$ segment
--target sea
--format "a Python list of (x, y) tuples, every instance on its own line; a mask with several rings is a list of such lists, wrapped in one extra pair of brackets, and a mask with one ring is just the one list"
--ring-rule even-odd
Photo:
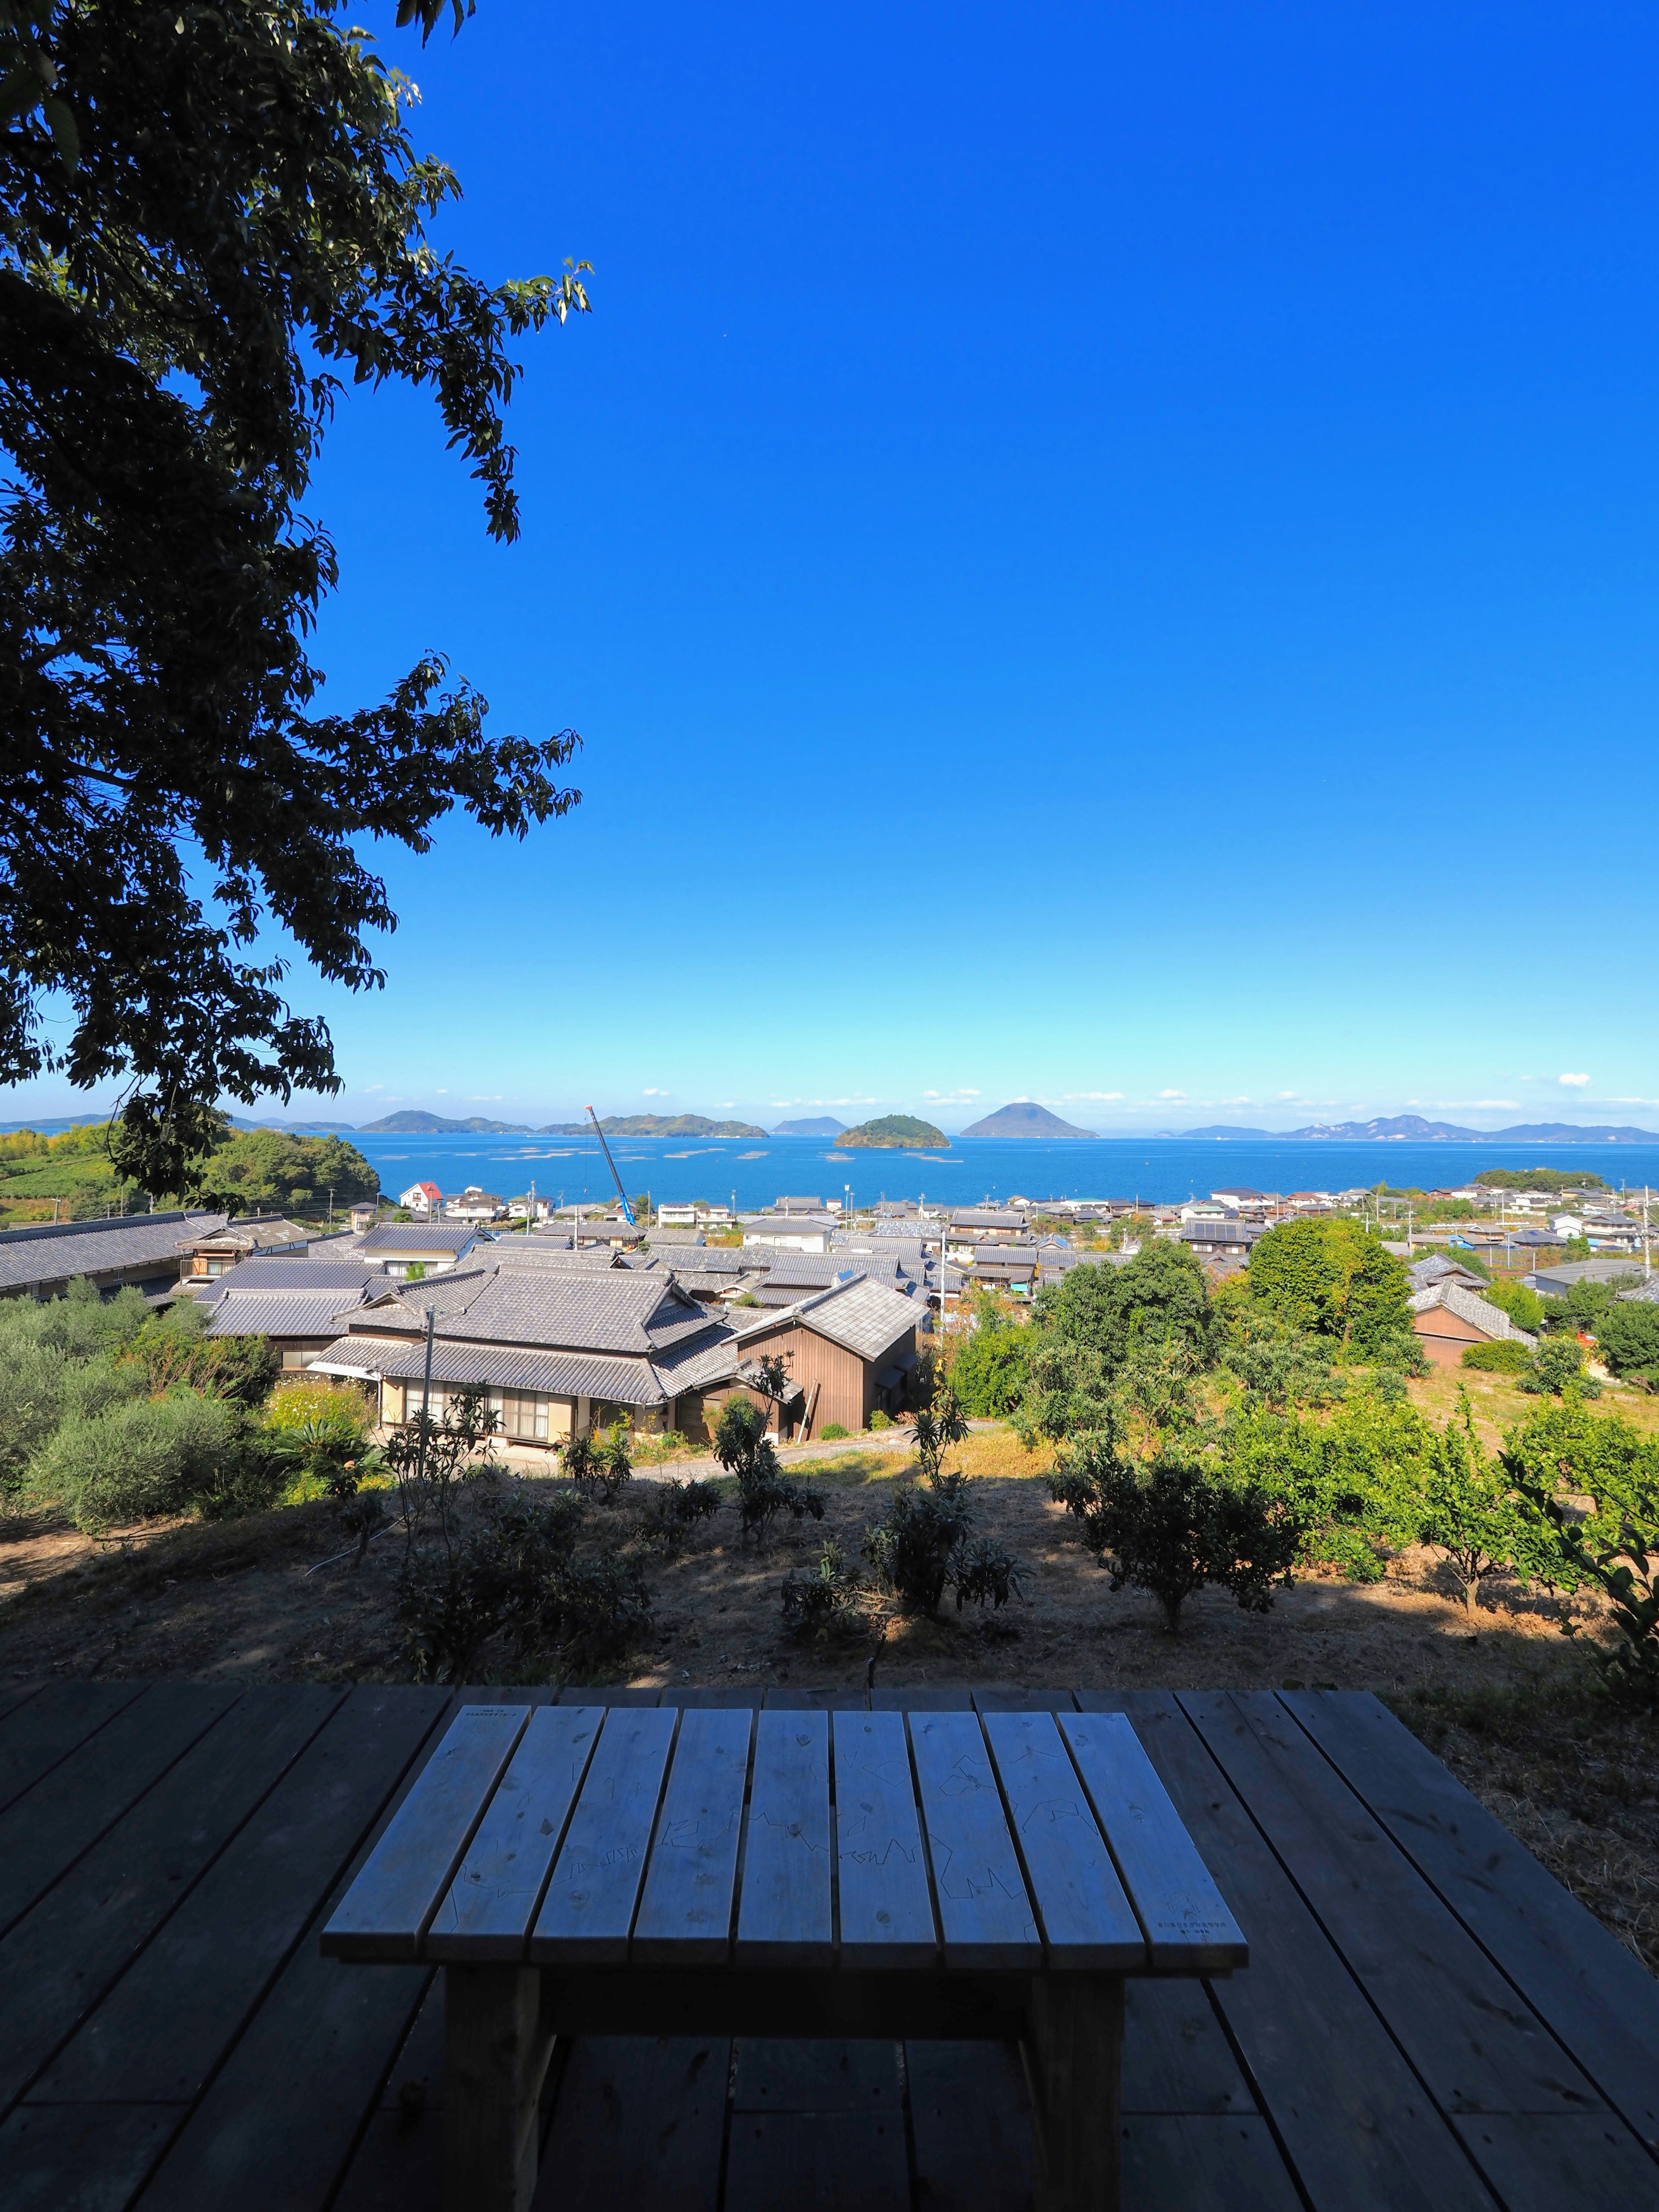
[[(825, 1139), (771, 1137), (754, 1139), (615, 1139), (611, 1148), (629, 1197), (647, 1191), (654, 1203), (704, 1200), (753, 1211), (787, 1194), (866, 1206), (880, 1200), (910, 1199), (952, 1207), (1015, 1198), (1177, 1201), (1232, 1184), (1284, 1194), (1300, 1189), (1337, 1191), (1379, 1183), (1428, 1189), (1462, 1185), (1484, 1168), (1546, 1166), (1598, 1174), (1612, 1188), (1659, 1188), (1659, 1143), (1501, 1144), (1443, 1142), (1113, 1138), (1072, 1140), (962, 1139), (938, 1151), (838, 1151)], [(616, 1190), (600, 1147), (591, 1139), (465, 1134), (372, 1133), (342, 1130), (379, 1173), (383, 1191), (393, 1196), (416, 1182), (433, 1182), (448, 1196), (472, 1183), (508, 1200), (531, 1191), (562, 1206), (612, 1200)]]

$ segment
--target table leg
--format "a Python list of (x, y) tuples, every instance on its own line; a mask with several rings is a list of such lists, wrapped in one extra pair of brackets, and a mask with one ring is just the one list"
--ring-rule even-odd
[(446, 2063), (444, 2120), (446, 2212), (529, 2212), (536, 2189), (538, 2156), (538, 2100), (552, 2046), (552, 2033), (541, 2025), (541, 1971), (514, 1966), (450, 1965), (446, 1969)]
[(1119, 2212), (1121, 2154), (1121, 2067), (1124, 2008), (1122, 1977), (1116, 1975), (1060, 1972), (1032, 1978), (1028, 2015), (1028, 2064), (1034, 2100), (1038, 2163), (1037, 2212)]

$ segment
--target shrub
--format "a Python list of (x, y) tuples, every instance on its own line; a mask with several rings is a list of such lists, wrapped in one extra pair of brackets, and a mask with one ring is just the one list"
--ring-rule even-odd
[(1463, 1368), (1516, 1376), (1530, 1371), (1534, 1356), (1528, 1346), (1516, 1339), (1498, 1339), (1468, 1346), (1462, 1355), (1461, 1364)]
[(1598, 1348), (1608, 1369), (1616, 1376), (1650, 1373), (1659, 1369), (1659, 1304), (1645, 1300), (1615, 1300), (1611, 1303), (1595, 1328)]
[(738, 1480), (740, 1534), (762, 1544), (777, 1514), (787, 1510), (797, 1522), (806, 1516), (821, 1522), (824, 1510), (822, 1497), (807, 1485), (784, 1478), (766, 1428), (766, 1417), (748, 1397), (732, 1396), (723, 1407), (714, 1433), (714, 1452), (720, 1465)]
[(1254, 1397), (1270, 1408), (1280, 1411), (1297, 1405), (1322, 1407), (1341, 1399), (1345, 1386), (1334, 1369), (1330, 1342), (1281, 1318), (1268, 1310), (1257, 1310), (1235, 1299), (1225, 1302), (1233, 1339), (1224, 1354), (1225, 1364)]
[(876, 1409), (870, 1416), (868, 1426), (872, 1431), (889, 1430), (895, 1425), (892, 1418), (883, 1410)]
[(117, 1522), (197, 1511), (215, 1518), (258, 1510), (270, 1504), (286, 1474), (239, 1407), (225, 1401), (179, 1389), (159, 1399), (129, 1400), (93, 1417), (64, 1420), (29, 1467), (28, 1486), (34, 1497), (66, 1505), (81, 1528), (96, 1530)]
[(1212, 1364), (1218, 1332), (1209, 1287), (1200, 1262), (1183, 1244), (1158, 1239), (1121, 1267), (1091, 1266), (1072, 1269), (1060, 1283), (1042, 1288), (1036, 1301), (1029, 1352), (1031, 1378), (1018, 1426), (1056, 1439), (1108, 1425), (1107, 1407), (1123, 1370), (1132, 1365), (1197, 1373)]
[(846, 1426), (837, 1422), (832, 1422), (825, 1425), (820, 1434), (821, 1441), (833, 1441), (845, 1439), (852, 1433)]
[(1492, 1280), (1482, 1295), (1507, 1315), (1516, 1326), (1534, 1335), (1543, 1328), (1547, 1315), (1544, 1299), (1524, 1284), (1500, 1278)]
[(1502, 1458), (1506, 1476), (1516, 1488), (1531, 1498), (1540, 1490), (1552, 1501), (1565, 1496), (1589, 1498), (1593, 1510), (1580, 1530), (1589, 1543), (1613, 1544), (1626, 1525), (1659, 1528), (1659, 1439), (1642, 1435), (1620, 1417), (1592, 1414), (1576, 1400), (1540, 1407), (1504, 1437)]
[(993, 1418), (1007, 1415), (1023, 1399), (1030, 1376), (1030, 1333), (1025, 1328), (981, 1316), (980, 1323), (959, 1346), (950, 1369), (951, 1385), (964, 1410), (975, 1417)]
[(815, 1567), (809, 1573), (793, 1569), (785, 1577), (781, 1590), (781, 1605), (786, 1633), (821, 1643), (861, 1633), (866, 1623), (863, 1606), (865, 1589), (862, 1577), (833, 1540), (824, 1540)]
[(407, 1553), (400, 1571), (394, 1607), (404, 1657), (416, 1680), (460, 1681), (471, 1672), (481, 1647), (493, 1637), (508, 1632), (522, 1649), (556, 1629), (562, 1601), (555, 1581), (567, 1568), (583, 1513), (580, 1501), (569, 1491), (539, 1498), (523, 1486), (516, 1486), (483, 1510), (477, 1525), (463, 1541), (453, 1538)]
[(579, 1668), (618, 1658), (646, 1633), (652, 1621), (653, 1602), (641, 1562), (635, 1559), (608, 1552), (591, 1560), (562, 1562), (550, 1579), (545, 1629), (568, 1664)]
[(1571, 1389), (1582, 1397), (1593, 1399), (1601, 1396), (1601, 1383), (1584, 1375), (1584, 1350), (1572, 1336), (1552, 1335), (1542, 1340), (1518, 1380), (1518, 1388), (1531, 1395), (1552, 1395), (1559, 1396)]
[(209, 1336), (207, 1310), (191, 1300), (173, 1305), (166, 1313), (149, 1316), (131, 1340), (127, 1355), (143, 1368), (151, 1393), (159, 1394), (179, 1383), (235, 1401), (252, 1411), (262, 1404), (282, 1371), (280, 1355), (264, 1336)]
[(1000, 1607), (1020, 1592), (1023, 1564), (1016, 1556), (972, 1535), (973, 1514), (969, 1501), (969, 1478), (959, 1471), (947, 1474), (934, 1467), (919, 1486), (902, 1486), (895, 1490), (885, 1520), (866, 1528), (863, 1551), (880, 1584), (895, 1595), (903, 1610), (937, 1619), (947, 1589), (954, 1591), (957, 1611), (969, 1602)]
[(1452, 1425), (1434, 1436), (1430, 1452), (1419, 1540), (1442, 1551), (1460, 1583), (1466, 1609), (1474, 1609), (1481, 1581), (1493, 1571), (1511, 1567), (1524, 1572), (1535, 1563), (1540, 1528), (1535, 1516), (1526, 1511), (1502, 1465), (1487, 1459), (1474, 1434), (1472, 1417), (1465, 1397), (1462, 1427)]
[(678, 1551), (693, 1528), (718, 1511), (720, 1502), (720, 1492), (713, 1483), (690, 1480), (654, 1484), (641, 1532), (646, 1541), (664, 1551)]
[(580, 1493), (607, 1506), (618, 1501), (630, 1478), (632, 1470), (630, 1447), (626, 1425), (618, 1421), (597, 1441), (592, 1435), (573, 1436), (564, 1448), (564, 1470)]
[(1264, 1613), (1271, 1608), (1274, 1585), (1288, 1587), (1304, 1531), (1289, 1504), (1253, 1483), (1228, 1480), (1188, 1449), (1172, 1448), (1147, 1465), (1137, 1466), (1102, 1439), (1088, 1439), (1066, 1458), (1050, 1481), (1051, 1493), (1081, 1522), (1084, 1542), (1108, 1570), (1114, 1591), (1128, 1585), (1148, 1590), (1161, 1604), (1169, 1633), (1179, 1633), (1182, 1605), (1193, 1592), (1211, 1583), (1229, 1589), (1243, 1609)]

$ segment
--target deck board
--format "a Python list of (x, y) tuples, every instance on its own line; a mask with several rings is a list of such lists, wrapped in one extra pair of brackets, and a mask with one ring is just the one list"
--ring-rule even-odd
[[(0, 1877), (26, 1909), (0, 1946), (0, 2048), (24, 2097), (0, 2116), (0, 2212), (71, 2204), (80, 2212), (441, 2212), (443, 1989), (426, 1965), (345, 1966), (318, 1955), (316, 1936), (461, 1702), (758, 1708), (775, 1715), (914, 1709), (972, 1716), (970, 1689), (860, 1692), (358, 1689), (48, 1683), (0, 1711), (0, 1776), (20, 1777)], [(1126, 2212), (1659, 2212), (1659, 2164), (1641, 2142), (1659, 2080), (1659, 1988), (1375, 1700), (1358, 1695), (1099, 1697), (1066, 1691), (979, 1694), (981, 1711), (1126, 1711), (1251, 1946), (1251, 1966), (1226, 1980), (1132, 1983), (1127, 1996), (1122, 2120)], [(787, 2201), (852, 2212), (1030, 2212), (1032, 2153), (1023, 2068), (1013, 2045), (591, 2039), (558, 2046), (546, 2094), (544, 2209), (619, 2205), (642, 2212), (755, 2212)], [(1613, 2110), (1534, 2110), (1540, 2021)], [(1513, 2110), (1443, 2111), (1468, 2069), (1451, 2062), (1502, 1985), (1509, 2014), (1489, 2037), (1481, 2096)], [(90, 1985), (60, 1994), (46, 1953), (61, 1952)]]

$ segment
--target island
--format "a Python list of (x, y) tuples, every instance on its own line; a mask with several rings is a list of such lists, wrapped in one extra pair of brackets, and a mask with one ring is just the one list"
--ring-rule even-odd
[(910, 1149), (948, 1146), (950, 1139), (934, 1126), (914, 1116), (894, 1115), (872, 1120), (841, 1133), (836, 1139), (837, 1149), (878, 1148)]
[(840, 1135), (846, 1127), (836, 1117), (826, 1115), (790, 1121), (776, 1125), (772, 1133), (778, 1136), (832, 1137)]
[(1069, 1123), (1035, 1102), (1024, 1101), (1011, 1103), (982, 1118), (960, 1133), (963, 1138), (1057, 1139), (1098, 1139), (1098, 1132)]
[[(737, 1121), (715, 1121), (696, 1115), (664, 1115), (639, 1114), (602, 1117), (599, 1125), (604, 1135), (629, 1138), (663, 1138), (705, 1137), (741, 1139), (764, 1139), (768, 1133), (756, 1125)], [(592, 1134), (592, 1123), (585, 1121), (548, 1126), (538, 1133), (567, 1136)]]
[(534, 1133), (530, 1125), (507, 1122), (479, 1117), (450, 1119), (422, 1110), (402, 1110), (359, 1127), (359, 1133), (462, 1133), (525, 1134)]

